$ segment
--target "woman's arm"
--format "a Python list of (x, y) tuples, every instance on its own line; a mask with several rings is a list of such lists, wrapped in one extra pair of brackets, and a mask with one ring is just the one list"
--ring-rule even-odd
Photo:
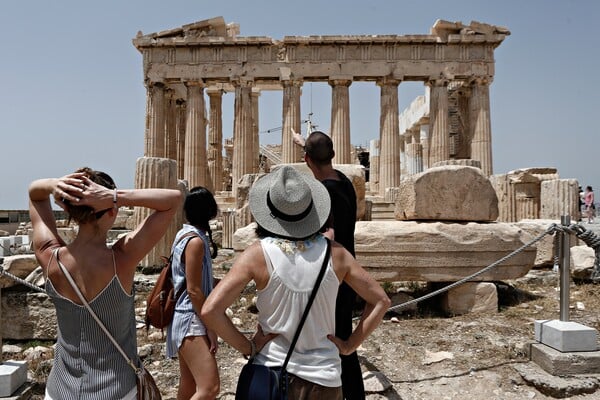
[(112, 248), (119, 253), (119, 265), (135, 266), (149, 252), (165, 233), (177, 211), (180, 209), (182, 196), (180, 190), (164, 189), (119, 189), (116, 196), (118, 207), (124, 206), (129, 207), (143, 207), (155, 210), (132, 231), (118, 241)]
[[(256, 266), (261, 263), (256, 261), (264, 258), (260, 244), (256, 242), (246, 249), (236, 260), (231, 269), (213, 290), (205, 301), (201, 311), (201, 318), (208, 328), (214, 330), (221, 338), (245, 355), (251, 355), (253, 348), (250, 340), (240, 332), (225, 313), (226, 309), (237, 299), (242, 291), (249, 282), (254, 279)], [(259, 329), (253, 339), (256, 351), (260, 351), (267, 342), (278, 335), (270, 334), (266, 335)]]
[(358, 263), (354, 257), (345, 249), (340, 245), (336, 243), (332, 248), (334, 259), (334, 264), (345, 266), (345, 272), (343, 280), (351, 286), (359, 296), (363, 298), (366, 302), (361, 318), (359, 323), (346, 342), (332, 335), (328, 336), (337, 346), (341, 354), (346, 355), (353, 353), (381, 322), (391, 303), (389, 298), (378, 282), (373, 279)]
[(41, 266), (45, 269), (50, 254), (49, 250), (55, 247), (66, 245), (58, 233), (55, 220), (50, 201), (50, 196), (53, 195), (58, 205), (63, 206), (62, 198), (74, 202), (79, 202), (79, 197), (75, 196), (74, 193), (81, 193), (83, 182), (81, 173), (75, 173), (59, 178), (53, 178), (39, 179), (32, 182), (29, 187), (29, 212), (33, 230), (33, 235), (32, 240), (36, 256)]

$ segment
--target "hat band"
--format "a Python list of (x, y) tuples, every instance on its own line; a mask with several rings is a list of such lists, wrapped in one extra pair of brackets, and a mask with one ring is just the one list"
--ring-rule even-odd
[(268, 207), (271, 212), (271, 216), (288, 222), (295, 222), (299, 221), (308, 216), (313, 206), (312, 198), (309, 205), (304, 211), (299, 214), (292, 215), (284, 213), (279, 210), (275, 207), (271, 201), (269, 192), (267, 192), (267, 203)]

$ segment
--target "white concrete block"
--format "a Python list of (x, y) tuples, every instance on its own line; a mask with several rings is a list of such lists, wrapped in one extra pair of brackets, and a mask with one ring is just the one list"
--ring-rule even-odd
[(535, 340), (562, 352), (573, 352), (598, 351), (597, 342), (597, 337), (598, 333), (596, 329), (574, 322), (569, 321), (551, 320), (538, 320), (534, 322)]
[(7, 397), (12, 395), (20, 387), (27, 381), (27, 365), (26, 361), (19, 361), (9, 360), (0, 364), (0, 397)]

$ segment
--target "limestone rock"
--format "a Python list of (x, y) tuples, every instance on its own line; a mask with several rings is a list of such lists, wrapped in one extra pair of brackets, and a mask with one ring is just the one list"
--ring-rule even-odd
[(498, 297), (496, 287), (493, 283), (485, 282), (467, 282), (444, 293), (442, 304), (443, 309), (447, 312), (454, 315), (458, 315), (470, 313), (487, 312), (497, 312), (498, 308)]
[[(477, 272), (523, 246), (520, 229), (512, 224), (504, 223), (456, 223), (401, 221), (358, 221), (356, 225), (355, 240), (356, 258), (378, 281), (415, 281), (446, 282), (455, 281)], [(532, 267), (537, 251), (529, 246), (500, 265), (476, 277), (476, 281), (491, 281), (513, 279), (524, 276)]]
[[(2, 266), (3, 270), (22, 279), (24, 279), (32, 273), (38, 266), (37, 260), (33, 254), (27, 255), (17, 255), (5, 257)], [(7, 276), (3, 275), (0, 278), (0, 288), (6, 288), (14, 286), (17, 284), (14, 280)]]
[(571, 248), (571, 256), (570, 260), (571, 266), (571, 274), (573, 278), (585, 280), (589, 280), (595, 267), (595, 252), (591, 247), (585, 246), (575, 246)]
[[(553, 220), (543, 220), (539, 219), (535, 220), (531, 219), (527, 219), (514, 223), (514, 225), (522, 230), (522, 240), (525, 242), (529, 242), (543, 233), (554, 223), (559, 223), (559, 221)], [(554, 262), (554, 235), (547, 235), (533, 246), (536, 250), (536, 256), (534, 264), (535, 267), (544, 267), (553, 266)]]
[(409, 176), (401, 181), (399, 192), (396, 199), (394, 216), (398, 220), (435, 220), (458, 221), (495, 221), (498, 216), (498, 199), (496, 193), (489, 180), (479, 169), (474, 167), (448, 165), (432, 168), (419, 174)]
[[(18, 340), (55, 340), (57, 335), (57, 325), (55, 309), (50, 299), (46, 294), (42, 293), (7, 291), (2, 291), (1, 302), (1, 335), (3, 339)], [(19, 321), (19, 323), (14, 323), (14, 321)]]

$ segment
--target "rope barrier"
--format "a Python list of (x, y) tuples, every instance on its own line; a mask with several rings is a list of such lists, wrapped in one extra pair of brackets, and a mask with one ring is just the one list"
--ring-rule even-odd
[[(439, 289), (420, 297), (395, 306), (390, 307), (387, 311), (395, 311), (428, 299), (450, 290), (466, 282), (470, 281), (476, 277), (485, 273), (525, 250), (527, 248), (535, 244), (548, 235), (552, 235), (558, 232), (564, 232), (575, 235), (590, 247), (595, 250), (595, 267), (591, 277), (594, 282), (600, 282), (600, 237), (591, 231), (578, 224), (572, 224), (568, 226), (564, 226), (553, 223), (541, 234), (529, 242), (507, 255), (477, 272), (451, 284), (443, 288)], [(45, 293), (45, 290), (32, 284), (31, 283), (12, 274), (0, 267), (0, 274), (5, 276), (35, 291)], [(559, 237), (556, 235), (553, 242), (554, 248), (554, 255), (553, 257), (555, 270), (559, 263)], [(361, 318), (355, 316), (355, 320)]]
[[(540, 235), (516, 250), (477, 272), (445, 287), (432, 292), (420, 297), (395, 306), (390, 307), (387, 311), (394, 311), (428, 299), (451, 289), (471, 280), (476, 277), (483, 274), (496, 266), (518, 254), (528, 247), (533, 245), (548, 235), (552, 235), (558, 232), (565, 232), (570, 234), (574, 234), (595, 250), (595, 268), (591, 278), (596, 282), (600, 281), (600, 238), (593, 232), (587, 230), (579, 224), (572, 224), (567, 227), (553, 223)], [(554, 246), (554, 254), (553, 258), (555, 268), (557, 268), (559, 261), (559, 236), (555, 235), (553, 244)], [(355, 320), (361, 318), (355, 316)]]

